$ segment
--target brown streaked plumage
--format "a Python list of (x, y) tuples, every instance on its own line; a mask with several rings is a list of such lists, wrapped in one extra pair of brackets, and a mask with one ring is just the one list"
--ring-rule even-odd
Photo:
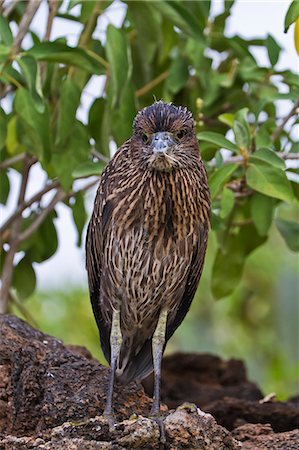
[(97, 192), (92, 216), (88, 229), (86, 246), (87, 266), (91, 302), (99, 330), (104, 353), (111, 366), (111, 379), (105, 413), (110, 415), (112, 411), (112, 398), (114, 375), (123, 383), (143, 378), (155, 369), (154, 415), (159, 412), (160, 367), (162, 355), (167, 341), (185, 317), (194, 296), (201, 274), (206, 250), (209, 224), (210, 199), (205, 168), (200, 158), (192, 115), (187, 109), (159, 101), (138, 113), (135, 119), (132, 137), (121, 146), (104, 171)]

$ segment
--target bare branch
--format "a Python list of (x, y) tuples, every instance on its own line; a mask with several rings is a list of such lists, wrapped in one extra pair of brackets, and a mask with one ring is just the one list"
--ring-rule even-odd
[(19, 243), (25, 240), (33, 234), (38, 228), (46, 218), (51, 211), (55, 208), (56, 204), (64, 199), (66, 195), (63, 191), (59, 190), (58, 190), (51, 201), (50, 202), (47, 207), (45, 207), (37, 217), (35, 221), (23, 232), (18, 236)]
[(3, 16), (7, 18), (11, 13), (15, 7), (19, 0), (12, 0), (5, 10), (3, 12)]
[(0, 169), (4, 169), (8, 168), (17, 163), (24, 160), (26, 156), (26, 153), (21, 153), (0, 163)]
[[(20, 230), (22, 222), (22, 216), (19, 216), (12, 226), (12, 230), (9, 242), (10, 247), (4, 261), (2, 273), (2, 283), (0, 301), (0, 313), (6, 313), (8, 308), (9, 294), (12, 280), (14, 256), (17, 251), (19, 244), (18, 234)], [(23, 203), (27, 186), (29, 173), (31, 167), (33, 163), (32, 157), (27, 156), (25, 159), (20, 190), (18, 200), (18, 205)]]
[(61, 185), (60, 184), (58, 180), (56, 180), (51, 183), (47, 185), (40, 191), (28, 200), (20, 204), (16, 210), (6, 221), (2, 226), (0, 229), (0, 236), (2, 236), (1, 241), (5, 240), (7, 239), (3, 239), (3, 234), (19, 215), (20, 215), (29, 207), (34, 203), (40, 200), (43, 196), (45, 194), (53, 189), (57, 188)]
[(75, 195), (79, 192), (85, 192), (96, 184), (98, 183), (98, 179), (96, 179), (76, 191), (71, 191), (67, 193), (59, 189), (56, 193), (54, 197), (48, 205), (41, 212), (36, 219), (24, 232), (20, 234), (18, 238), (20, 242), (24, 241), (34, 233), (52, 210), (55, 208), (56, 204), (69, 198)]
[(286, 124), (292, 116), (296, 115), (297, 113), (297, 109), (299, 106), (299, 98), (295, 103), (293, 107), (283, 120), (280, 126), (277, 127), (273, 133), (271, 137), (272, 141), (275, 141), (281, 133), (283, 130)]
[[(299, 153), (294, 153), (278, 152), (274, 152), (275, 154), (281, 158), (286, 161), (289, 160), (299, 160)], [(237, 163), (243, 164), (245, 158), (241, 155), (237, 155), (239, 156), (232, 156), (225, 159), (224, 159), (223, 163), (224, 165), (228, 164)], [(207, 165), (212, 168), (216, 166), (216, 161), (212, 160), (207, 162)], [(251, 155), (254, 156), (254, 153)]]
[(29, 28), (30, 24), (33, 19), (34, 16), (40, 5), (41, 1), (42, 0), (29, 0), (27, 4), (27, 7), (25, 13), (22, 18), (19, 25), (19, 29), (14, 41), (12, 48), (12, 54), (16, 53), (20, 50), (21, 44)]
[(141, 88), (136, 91), (135, 93), (136, 97), (140, 97), (144, 95), (150, 91), (156, 86), (158, 85), (168, 77), (169, 73), (168, 69), (167, 71), (162, 72), (161, 74)]
[(95, 157), (99, 160), (104, 162), (107, 163), (109, 162), (109, 158), (104, 155), (100, 153), (95, 149), (93, 148), (91, 151), (91, 155)]
[(49, 14), (48, 13), (47, 25), (45, 34), (44, 39), (45, 41), (49, 41), (51, 34), (53, 23), (54, 18), (57, 11), (57, 0), (48, 0)]
[(24, 305), (18, 300), (16, 296), (14, 296), (10, 291), (9, 295), (9, 299), (23, 315), (28, 323), (32, 325), (33, 327), (38, 328), (38, 325), (34, 318), (32, 316)]

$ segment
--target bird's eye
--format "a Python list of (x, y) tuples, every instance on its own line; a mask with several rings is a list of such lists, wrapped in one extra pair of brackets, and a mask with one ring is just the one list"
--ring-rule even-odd
[(175, 133), (176, 138), (180, 140), (181, 139), (187, 134), (187, 130), (186, 129), (182, 129)]
[(149, 141), (149, 137), (146, 133), (142, 133), (141, 137), (143, 142), (146, 143), (150, 142)]

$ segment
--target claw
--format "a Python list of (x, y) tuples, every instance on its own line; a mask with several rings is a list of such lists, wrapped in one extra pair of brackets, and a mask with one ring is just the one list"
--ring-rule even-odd
[(104, 411), (103, 416), (107, 420), (109, 427), (109, 431), (110, 433), (114, 431), (115, 431), (117, 423), (117, 422), (113, 413), (105, 413)]
[(160, 442), (163, 444), (167, 443), (166, 442), (166, 434), (165, 425), (163, 419), (164, 418), (158, 417), (151, 417), (151, 419), (155, 421), (157, 424), (159, 428), (160, 434)]

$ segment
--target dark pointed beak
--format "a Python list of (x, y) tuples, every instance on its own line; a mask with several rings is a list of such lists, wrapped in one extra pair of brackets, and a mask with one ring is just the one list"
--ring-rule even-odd
[(154, 153), (165, 153), (169, 148), (175, 144), (175, 142), (172, 133), (168, 132), (158, 132), (153, 135), (151, 143), (151, 146)]

